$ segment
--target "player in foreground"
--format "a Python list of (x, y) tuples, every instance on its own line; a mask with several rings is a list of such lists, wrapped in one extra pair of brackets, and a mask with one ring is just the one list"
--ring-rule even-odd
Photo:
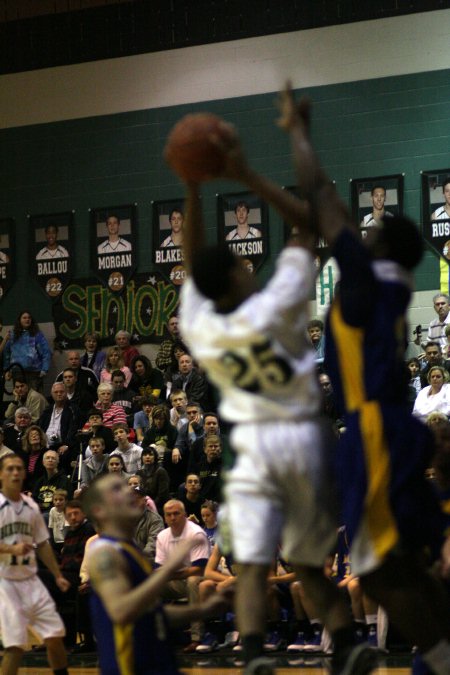
[[(272, 204), (298, 232), (280, 256), (274, 276), (263, 291), (258, 291), (255, 281), (242, 260), (233, 255), (227, 245), (207, 246), (196, 184), (188, 182), (187, 207), (184, 242), (184, 259), (190, 277), (183, 285), (180, 316), (182, 333), (193, 353), (221, 394), (221, 416), (235, 424), (231, 441), (238, 455), (236, 464), (227, 477), (226, 496), (231, 528), (233, 557), (240, 566), (237, 583), (236, 611), (247, 673), (269, 674), (274, 672), (269, 659), (262, 658), (266, 619), (266, 580), (278, 543), (282, 541), (284, 558), (294, 567), (332, 634), (335, 647), (333, 672), (368, 672), (373, 666), (373, 654), (363, 646), (355, 647), (348, 608), (339, 593), (323, 576), (322, 566), (336, 538), (335, 510), (328, 475), (328, 453), (331, 449), (326, 425), (320, 417), (320, 399), (316, 377), (314, 355), (306, 334), (308, 317), (307, 305), (315, 275), (313, 259), (314, 233), (311, 228), (308, 205), (250, 169), (244, 157), (236, 134), (228, 127), (224, 138), (215, 138), (225, 156), (223, 175), (241, 182)], [(245, 528), (241, 524), (245, 513)]]
[(100, 536), (90, 547), (87, 562), (88, 572), (93, 591), (91, 609), (94, 629), (97, 640), (101, 675), (179, 675), (172, 648), (168, 636), (169, 626), (184, 625), (195, 619), (204, 619), (226, 610), (228, 604), (223, 596), (216, 595), (202, 605), (178, 606), (161, 606), (160, 595), (166, 583), (176, 575), (190, 549), (195, 543), (195, 539), (178, 544), (165, 565), (152, 573), (150, 564), (133, 540), (134, 527), (143, 513), (138, 504), (136, 493), (127, 486), (121, 478), (113, 475), (106, 475), (95, 479), (83, 495), (83, 506), (88, 517), (95, 523)]
[(36, 553), (54, 576), (58, 588), (65, 593), (71, 584), (62, 576), (49, 541), (49, 533), (36, 502), (21, 493), (25, 476), (25, 467), (21, 458), (13, 454), (0, 458), (0, 479), (1, 483), (0, 504), (0, 621), (2, 642), (5, 647), (2, 662), (2, 675), (15, 675), (18, 671), (24, 650), (28, 641), (28, 628), (32, 629), (45, 643), (50, 666), (56, 675), (67, 675), (67, 656), (63, 642), (64, 626), (56, 610), (55, 604), (37, 575)]
[(414, 223), (403, 217), (385, 218), (380, 227), (373, 227), (363, 244), (343, 202), (321, 168), (309, 138), (310, 105), (304, 98), (296, 106), (291, 90), (284, 92), (281, 124), (291, 135), (300, 188), (317, 218), (320, 231), (329, 243), (340, 268), (341, 281), (328, 317), (325, 367), (331, 378), (335, 394), (345, 415), (346, 433), (342, 436), (337, 454), (342, 497), (343, 517), (351, 545), (352, 571), (360, 577), (363, 591), (385, 608), (390, 618), (411, 645), (417, 645), (424, 661), (438, 675), (450, 674), (449, 607), (441, 587), (427, 573), (422, 563), (424, 546), (433, 547), (440, 534), (439, 510), (424, 470), (430, 466), (433, 446), (428, 429), (410, 415), (407, 403), (403, 356), (406, 343), (405, 314), (410, 298), (412, 271), (422, 257), (423, 247), (422, 239)]

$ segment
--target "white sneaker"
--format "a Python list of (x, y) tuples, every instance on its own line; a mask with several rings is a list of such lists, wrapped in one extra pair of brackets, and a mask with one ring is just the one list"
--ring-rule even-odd
[(304, 648), (306, 644), (304, 633), (300, 631), (301, 632), (298, 632), (294, 642), (289, 645), (288, 644), (287, 651), (290, 652), (300, 652), (304, 651)]
[(239, 633), (237, 630), (226, 632), (223, 643), (219, 646), (222, 648), (229, 648), (233, 647), (238, 644), (239, 640)]

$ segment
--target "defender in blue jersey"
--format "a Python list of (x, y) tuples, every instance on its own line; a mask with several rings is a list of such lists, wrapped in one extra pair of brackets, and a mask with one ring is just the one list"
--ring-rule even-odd
[(183, 607), (162, 607), (159, 598), (166, 582), (172, 578), (180, 567), (193, 542), (179, 544), (164, 566), (153, 573), (148, 562), (132, 540), (134, 526), (141, 515), (134, 492), (118, 477), (107, 475), (95, 480), (83, 496), (83, 503), (87, 514), (96, 524), (101, 534), (90, 546), (87, 559), (88, 572), (93, 591), (91, 609), (94, 629), (98, 646), (101, 675), (179, 675), (168, 633), (169, 625), (180, 625), (195, 619), (204, 619), (227, 608), (223, 596), (216, 595), (202, 605)]
[(380, 227), (373, 227), (363, 244), (344, 204), (322, 169), (309, 139), (310, 106), (305, 99), (296, 106), (291, 91), (285, 91), (282, 124), (291, 134), (301, 193), (309, 200), (312, 214), (320, 233), (328, 242), (340, 268), (341, 281), (328, 317), (325, 364), (345, 417), (346, 432), (337, 451), (338, 473), (342, 490), (343, 519), (350, 539), (353, 571), (360, 576), (363, 591), (386, 609), (391, 620), (411, 643), (417, 645), (425, 662), (439, 675), (450, 674), (450, 648), (448, 636), (446, 599), (440, 587), (429, 577), (419, 561), (424, 544), (432, 542), (435, 526), (439, 520), (438, 507), (424, 476), (425, 468), (431, 464), (432, 443), (427, 429), (412, 418), (408, 411), (402, 361), (405, 347), (405, 314), (410, 296), (412, 270), (422, 257), (422, 239), (415, 225), (406, 218), (392, 217), (384, 220)]

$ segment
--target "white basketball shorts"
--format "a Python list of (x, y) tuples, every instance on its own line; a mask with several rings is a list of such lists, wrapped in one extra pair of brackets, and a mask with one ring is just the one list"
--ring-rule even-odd
[(240, 424), (232, 430), (231, 443), (238, 454), (236, 463), (227, 476), (225, 488), (227, 514), (230, 522), (233, 555), (236, 562), (245, 563), (270, 564), (274, 559), (279, 544), (281, 544), (283, 557), (290, 563), (321, 567), (336, 542), (338, 511), (336, 507), (329, 460), (333, 447), (333, 441), (320, 421), (303, 421), (260, 424)]
[(31, 578), (19, 581), (0, 578), (0, 621), (2, 641), (5, 647), (18, 647), (25, 648), (28, 640), (28, 630), (34, 633), (42, 640), (54, 637), (64, 637), (65, 629), (54, 602), (46, 588), (36, 575)]

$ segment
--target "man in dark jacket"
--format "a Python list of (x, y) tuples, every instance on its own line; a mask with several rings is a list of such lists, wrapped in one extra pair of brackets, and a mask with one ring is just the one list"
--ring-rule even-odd
[(39, 425), (47, 435), (49, 443), (49, 447), (56, 450), (60, 456), (61, 467), (65, 470), (69, 470), (71, 460), (75, 458), (77, 451), (76, 433), (79, 426), (80, 415), (78, 409), (68, 401), (65, 387), (63, 382), (55, 382), (52, 387), (51, 392), (53, 403), (42, 414), (39, 420)]
[(45, 471), (45, 475), (40, 478), (36, 483), (33, 490), (33, 498), (38, 504), (41, 512), (48, 513), (53, 504), (53, 495), (56, 489), (61, 489), (66, 490), (70, 500), (72, 493), (72, 487), (69, 479), (63, 472), (59, 470), (59, 454), (54, 450), (47, 450), (43, 456), (43, 464)]
[(221, 456), (222, 450), (221, 439), (216, 435), (211, 434), (205, 437), (204, 444), (204, 454), (198, 466), (197, 471), (201, 484), (200, 497), (202, 502), (207, 499), (218, 502), (222, 501), (221, 488), (221, 478), (222, 460)]
[(175, 445), (173, 449), (168, 449), (164, 454), (163, 465), (169, 475), (170, 481), (170, 491), (175, 493), (179, 486), (185, 478), (189, 464), (191, 446), (197, 439), (202, 438), (204, 433), (203, 424), (202, 410), (199, 404), (193, 401), (189, 401), (186, 407), (186, 414), (189, 421), (179, 429)]
[(88, 412), (88, 419), (81, 432), (78, 436), (78, 442), (81, 442), (83, 447), (83, 453), (85, 454), (91, 438), (100, 438), (104, 441), (105, 453), (108, 454), (114, 450), (117, 444), (114, 439), (113, 433), (111, 429), (103, 425), (103, 416), (101, 411), (95, 408), (94, 408)]
[(4, 426), (4, 438), (3, 440), (4, 444), (14, 452), (20, 454), (22, 451), (22, 438), (28, 428), (32, 423), (32, 417), (30, 411), (24, 407), (18, 407), (14, 416), (14, 424)]
[(178, 364), (179, 368), (179, 373), (175, 374), (172, 381), (172, 388), (185, 391), (188, 400), (196, 401), (205, 409), (209, 409), (208, 387), (208, 383), (204, 375), (194, 366), (191, 355), (185, 354), (180, 357)]
[(84, 514), (81, 503), (77, 500), (72, 500), (66, 503), (65, 514), (69, 527), (65, 537), (61, 555), (61, 570), (65, 578), (71, 582), (71, 587), (66, 595), (58, 603), (66, 628), (66, 645), (70, 649), (75, 647), (77, 629), (85, 635), (85, 642), (88, 641), (88, 647), (94, 647), (89, 621), (89, 614), (85, 605), (83, 597), (78, 595), (78, 588), (80, 584), (80, 570), (85, 550), (86, 541), (95, 534), (95, 530)]

